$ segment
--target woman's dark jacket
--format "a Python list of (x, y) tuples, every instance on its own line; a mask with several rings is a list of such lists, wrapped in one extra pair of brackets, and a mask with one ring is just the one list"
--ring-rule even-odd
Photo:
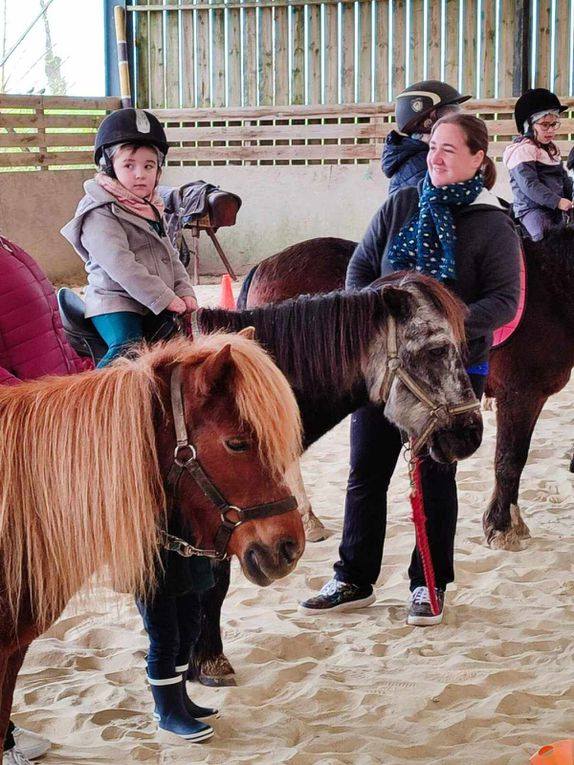
[[(474, 366), (487, 360), (492, 341), (493, 330), (509, 322), (516, 313), (519, 295), (520, 242), (511, 220), (491, 191), (483, 190), (471, 205), (454, 209), (456, 232), (456, 251), (455, 256), (457, 279), (445, 284), (466, 303), (470, 311), (465, 323), (469, 352), (466, 366)], [(394, 270), (388, 260), (388, 249), (397, 233), (417, 212), (420, 186), (405, 188), (391, 196), (374, 216), (365, 234), (355, 250), (347, 269), (346, 288), (364, 288), (381, 276), (387, 275)]]
[(384, 173), (390, 180), (389, 189), (389, 194), (392, 194), (404, 187), (417, 185), (426, 175), (427, 167), (426, 161), (429, 147), (427, 143), (420, 140), (391, 131), (386, 138), (381, 161), (381, 166)]

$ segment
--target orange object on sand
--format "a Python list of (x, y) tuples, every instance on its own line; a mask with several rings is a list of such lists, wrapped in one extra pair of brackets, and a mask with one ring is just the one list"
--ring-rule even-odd
[(542, 746), (530, 759), (531, 765), (574, 765), (574, 740), (563, 740), (547, 745)]
[(232, 288), (232, 282), (229, 273), (222, 276), (219, 307), (228, 310), (236, 310), (236, 305)]

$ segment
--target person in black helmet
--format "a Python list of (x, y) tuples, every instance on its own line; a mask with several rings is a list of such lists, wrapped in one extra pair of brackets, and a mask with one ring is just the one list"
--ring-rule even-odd
[[(162, 213), (164, 208), (157, 186), (168, 147), (164, 129), (154, 115), (141, 109), (123, 109), (111, 113), (102, 122), (96, 136), (95, 155), (98, 173), (84, 185), (86, 194), (79, 204), (74, 219), (61, 230), (85, 262), (89, 281), (85, 297), (86, 313), (110, 349), (98, 366), (105, 366), (143, 337), (143, 318), (166, 311), (181, 314), (195, 310), (197, 305), (190, 279), (167, 235)], [(155, 705), (154, 717), (161, 728), (194, 743), (213, 736), (213, 729), (203, 719), (217, 715), (217, 709), (197, 706), (188, 698), (185, 683), (191, 649), (199, 633), (200, 608), (197, 593), (214, 585), (209, 560), (202, 557), (183, 559), (178, 554), (162, 551), (163, 571), (152, 597), (137, 602), (149, 640), (147, 674)]]
[(552, 92), (544, 88), (527, 90), (517, 101), (514, 112), (517, 129), (520, 135), (506, 148), (502, 159), (509, 171), (513, 197), (513, 212), (532, 239), (537, 242), (550, 230), (561, 223), (563, 214), (573, 208), (572, 197), (573, 183), (563, 166), (559, 150), (553, 140), (560, 127), (560, 115), (566, 108)]
[(79, 204), (74, 217), (61, 231), (84, 261), (88, 277), (88, 285), (85, 296), (86, 314), (108, 346), (108, 351), (97, 366), (104, 367), (135, 342), (142, 339), (144, 316), (161, 314), (164, 310), (183, 315), (196, 309), (197, 304), (190, 278), (166, 234), (163, 216), (164, 204), (157, 188), (168, 145), (163, 127), (154, 115), (142, 109), (121, 109), (110, 114), (102, 122), (97, 132), (94, 156), (98, 171), (94, 179), (83, 184), (86, 194)]
[(395, 116), (398, 131), (392, 130), (386, 138), (381, 162), (382, 170), (390, 180), (389, 195), (406, 186), (415, 186), (426, 176), (428, 144), (432, 126), (440, 118), (450, 112), (458, 111), (461, 103), (469, 99), (470, 95), (462, 95), (453, 87), (443, 82), (435, 80), (426, 80), (415, 83), (407, 88), (396, 97)]

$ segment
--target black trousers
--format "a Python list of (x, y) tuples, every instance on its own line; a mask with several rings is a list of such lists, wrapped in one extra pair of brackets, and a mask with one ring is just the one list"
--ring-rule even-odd
[(135, 600), (150, 641), (147, 662), (148, 677), (155, 679), (167, 679), (176, 676), (176, 667), (188, 664), (191, 650), (199, 635), (201, 613), (198, 593), (193, 591), (181, 596), (169, 596), (159, 590), (150, 602)]
[[(335, 579), (367, 588), (376, 582), (381, 568), (387, 521), (387, 490), (402, 447), (399, 430), (385, 418), (381, 407), (367, 406), (354, 413), (351, 418), (350, 472), (347, 487), (343, 532), (339, 552), (340, 560), (334, 565)], [(456, 483), (456, 464), (439, 464), (427, 455), (421, 459), (421, 475), (425, 512), (427, 519), (426, 527), (437, 587), (443, 589), (454, 580), (454, 544), (458, 511)], [(426, 584), (421, 559), (415, 546), (408, 571), (411, 591)], [(471, 384), (478, 398), (483, 393), (486, 377), (479, 375), (470, 375)]]

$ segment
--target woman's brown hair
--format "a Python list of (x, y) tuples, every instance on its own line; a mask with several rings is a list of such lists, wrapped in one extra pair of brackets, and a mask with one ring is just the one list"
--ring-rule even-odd
[(446, 124), (453, 124), (459, 127), (463, 132), (465, 136), (465, 142), (469, 150), (473, 155), (482, 150), (484, 153), (484, 158), (483, 163), (480, 169), (484, 176), (484, 184), (487, 189), (491, 189), (494, 185), (496, 181), (496, 169), (492, 158), (488, 156), (489, 140), (488, 130), (484, 121), (473, 115), (463, 112), (458, 112), (445, 115), (434, 124), (431, 130), (431, 137), (439, 125)]

